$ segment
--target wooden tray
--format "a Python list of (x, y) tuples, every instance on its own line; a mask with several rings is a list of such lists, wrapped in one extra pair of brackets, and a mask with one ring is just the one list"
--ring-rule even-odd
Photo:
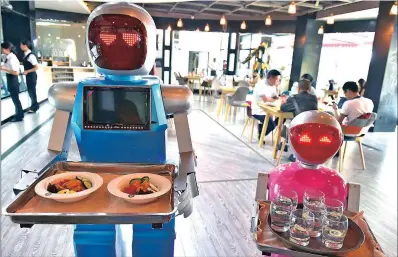
[(284, 232), (279, 232), (272, 229), (271, 224), (271, 216), (272, 215), (268, 214), (267, 222), (269, 227), (274, 234), (279, 237), (279, 239), (292, 246), (308, 252), (316, 253), (321, 254), (333, 255), (350, 252), (359, 249), (364, 242), (365, 239), (364, 234), (359, 226), (355, 222), (348, 218), (348, 231), (343, 243), (343, 247), (341, 249), (335, 250), (328, 248), (323, 244), (322, 240), (322, 236), (315, 238), (310, 238), (309, 244), (306, 246), (302, 246), (294, 243), (290, 241), (290, 231)]
[[(346, 253), (341, 253), (334, 255), (329, 255), (313, 253), (309, 253), (285, 243), (277, 236), (273, 233), (269, 227), (268, 223), (267, 218), (269, 214), (269, 207), (270, 205), (268, 201), (258, 201), (259, 209), (257, 216), (257, 227), (254, 232), (253, 236), (259, 250), (265, 253), (273, 253), (291, 256), (292, 257), (311, 257), (330, 256), (353, 257), (373, 257), (374, 250), (375, 246), (371, 243), (373, 239), (377, 245), (377, 241), (368, 225), (370, 235), (365, 233), (365, 241), (359, 249)], [(345, 214), (348, 217), (353, 217), (356, 213), (346, 211)], [(383, 252), (382, 249), (378, 248), (379, 251)]]

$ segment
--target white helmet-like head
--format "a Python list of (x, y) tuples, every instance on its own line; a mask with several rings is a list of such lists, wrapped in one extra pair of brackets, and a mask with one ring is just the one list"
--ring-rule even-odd
[(343, 138), (341, 127), (338, 121), (331, 115), (324, 112), (316, 111), (306, 111), (296, 116), (291, 122), (289, 132), (289, 136), (293, 150), (296, 154), (296, 158), (303, 163), (309, 165), (317, 165), (322, 164), (335, 155), (341, 146)]
[(96, 8), (90, 15), (87, 22), (86, 31), (86, 45), (92, 62), (100, 74), (111, 75), (131, 76), (138, 75), (147, 75), (153, 67), (156, 56), (156, 26), (150, 14), (142, 8), (134, 4), (123, 2), (121, 3), (106, 3)]

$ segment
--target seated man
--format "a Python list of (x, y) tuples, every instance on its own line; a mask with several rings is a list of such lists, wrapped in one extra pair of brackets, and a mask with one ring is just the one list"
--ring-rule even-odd
[(335, 117), (342, 125), (346, 125), (350, 123), (356, 119), (364, 114), (371, 113), (373, 112), (374, 105), (371, 99), (363, 97), (359, 94), (359, 86), (354, 82), (349, 82), (344, 83), (343, 88), (344, 94), (348, 101), (344, 102), (340, 114), (337, 106), (334, 102), (333, 107), (335, 111)]
[[(262, 103), (273, 102), (278, 99), (277, 86), (279, 85), (281, 78), (281, 73), (276, 70), (270, 70), (267, 74), (267, 78), (263, 79), (260, 74), (260, 77), (254, 88), (253, 93), (254, 98), (255, 102), (252, 105), (252, 113), (254, 118), (261, 122), (258, 127), (258, 138), (260, 139), (262, 129), (265, 118), (265, 113), (258, 104)], [(276, 125), (276, 121), (269, 119), (267, 130), (265, 134), (266, 136), (275, 129)]]
[[(309, 93), (316, 96), (316, 91), (313, 85), (313, 77), (309, 74), (304, 74), (301, 78), (301, 80), (308, 80), (310, 83), (310, 88)], [(291, 95), (295, 95), (299, 93), (298, 87), (298, 83), (296, 82), (294, 82), (292, 87), (290, 91), (291, 91)]]
[[(311, 89), (311, 82), (306, 79), (302, 79), (298, 84), (298, 94), (288, 98), (282, 98), (282, 104), (280, 110), (284, 112), (293, 112), (295, 117), (302, 112), (313, 110), (318, 110), (318, 104), (317, 97), (310, 93)], [(286, 127), (284, 127), (282, 132), (282, 136), (287, 139), (287, 134)], [(292, 161), (295, 161), (293, 154), (288, 158)], [(286, 152), (288, 150), (287, 147), (283, 150)]]

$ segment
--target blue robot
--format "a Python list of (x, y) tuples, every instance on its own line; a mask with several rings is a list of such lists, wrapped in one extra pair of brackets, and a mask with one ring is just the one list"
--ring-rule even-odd
[[(192, 199), (199, 194), (195, 174), (196, 161), (191, 141), (187, 116), (192, 103), (192, 92), (185, 86), (161, 85), (159, 78), (147, 75), (154, 65), (156, 54), (156, 28), (152, 17), (141, 7), (128, 3), (106, 3), (95, 9), (88, 18), (86, 29), (86, 43), (90, 58), (98, 73), (102, 74), (102, 78), (91, 78), (77, 83), (60, 83), (53, 85), (49, 92), (49, 101), (57, 108), (48, 146), (49, 152), (38, 158), (41, 160), (39, 167), (26, 168), (25, 172), (33, 175), (26, 176), (14, 187), (14, 191), (23, 190), (54, 162), (65, 161), (68, 155), (72, 132), (74, 132), (82, 162), (94, 163), (110, 163), (147, 164), (157, 165), (166, 163), (167, 117), (172, 115), (174, 119), (180, 156), (178, 170), (172, 186), (179, 204), (177, 214), (182, 214), (186, 217), (192, 213)], [(126, 256), (125, 252), (119, 251), (124, 243), (116, 237), (120, 229), (120, 225), (105, 222), (101, 224), (76, 224), (74, 234), (75, 255), (79, 257), (103, 257)], [(163, 224), (133, 224), (132, 256), (137, 257), (160, 256), (174, 256), (175, 222), (175, 215), (171, 220)], [(60, 219), (57, 215), (49, 223), (57, 223)]]

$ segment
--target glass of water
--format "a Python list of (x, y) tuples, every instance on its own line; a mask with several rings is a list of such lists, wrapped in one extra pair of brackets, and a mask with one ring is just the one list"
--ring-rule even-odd
[(276, 231), (281, 232), (285, 232), (289, 230), (289, 220), (291, 212), (296, 209), (297, 205), (297, 193), (293, 191), (289, 190), (281, 190), (276, 197), (272, 202), (270, 207), (271, 223), (271, 227)]
[(318, 208), (324, 205), (325, 198), (325, 194), (319, 190), (307, 189), (304, 193), (303, 205), (315, 208)]
[(311, 212), (314, 214), (314, 224), (313, 228), (310, 232), (310, 236), (313, 237), (318, 237), (321, 235), (322, 229), (322, 221), (325, 214), (325, 204), (324, 206), (325, 197), (324, 193), (318, 190), (314, 190), (310, 189), (304, 192), (303, 206), (303, 210)]
[(329, 198), (325, 198), (325, 207), (326, 213), (330, 215), (331, 217), (335, 217), (338, 219), (340, 218), (343, 213), (344, 209), (344, 204), (340, 201), (336, 199)]
[(323, 221), (322, 232), (322, 241), (324, 245), (328, 248), (334, 249), (338, 249), (342, 248), (344, 239), (347, 233), (348, 227), (348, 220), (346, 216), (341, 214), (340, 218), (336, 219), (336, 216), (331, 215), (327, 214), (324, 219)]
[(300, 209), (299, 209), (292, 211), (292, 212), (290, 216), (290, 241), (302, 246), (306, 246), (309, 244), (310, 236), (310, 232), (313, 228), (314, 222), (314, 214), (311, 212)]

